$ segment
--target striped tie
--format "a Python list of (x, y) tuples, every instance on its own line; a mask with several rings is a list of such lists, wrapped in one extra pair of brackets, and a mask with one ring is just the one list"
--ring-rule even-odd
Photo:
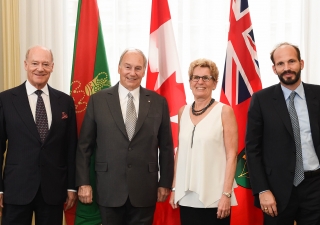
[(292, 126), (293, 130), (294, 137), (296, 149), (296, 165), (295, 169), (294, 182), (293, 181), (294, 186), (298, 186), (304, 179), (304, 172), (302, 154), (301, 142), (300, 133), (300, 129), (298, 117), (295, 108), (294, 102), (294, 98), (296, 94), (296, 92), (292, 91), (289, 97), (289, 108), (288, 108)]

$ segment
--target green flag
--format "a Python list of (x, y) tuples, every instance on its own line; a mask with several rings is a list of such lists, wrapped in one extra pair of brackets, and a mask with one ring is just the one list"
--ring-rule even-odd
[[(78, 9), (74, 48), (72, 73), (71, 82), (71, 95), (74, 99), (77, 116), (78, 134), (79, 134), (89, 98), (94, 93), (105, 88), (110, 87), (110, 80), (106, 54), (99, 16), (98, 6), (96, 0), (79, 0), (78, 5)], [(82, 204), (79, 200), (76, 207), (76, 208), (65, 213), (67, 225), (96, 225), (101, 224), (100, 214), (98, 205), (96, 203), (96, 189), (94, 165), (94, 154), (91, 158), (90, 173), (90, 181), (93, 191), (93, 204)]]

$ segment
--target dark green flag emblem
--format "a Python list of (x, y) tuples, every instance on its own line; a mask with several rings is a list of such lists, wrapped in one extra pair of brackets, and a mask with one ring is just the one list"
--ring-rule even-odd
[(235, 177), (237, 184), (242, 187), (251, 189), (250, 181), (249, 178), (249, 174), (247, 166), (247, 162), (244, 148), (238, 155), (237, 160), (236, 174)]

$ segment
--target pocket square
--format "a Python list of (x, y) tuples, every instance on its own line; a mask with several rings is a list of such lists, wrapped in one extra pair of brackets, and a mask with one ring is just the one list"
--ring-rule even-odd
[(62, 112), (62, 119), (67, 119), (68, 117), (68, 115), (64, 112)]

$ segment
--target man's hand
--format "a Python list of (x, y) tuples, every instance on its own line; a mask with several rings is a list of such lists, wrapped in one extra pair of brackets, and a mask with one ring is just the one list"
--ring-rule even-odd
[(158, 195), (157, 201), (160, 202), (164, 202), (170, 193), (170, 189), (168, 188), (159, 187), (158, 190), (158, 192), (157, 197)]
[(92, 189), (93, 188), (89, 185), (82, 185), (84, 186), (80, 186), (78, 192), (78, 196), (80, 201), (85, 204), (89, 204), (93, 202)]
[(72, 208), (76, 201), (77, 197), (77, 193), (72, 191), (67, 191), (68, 195), (65, 203), (65, 211), (71, 208)]
[(264, 192), (259, 194), (260, 203), (262, 211), (268, 215), (274, 217), (278, 215), (276, 204), (276, 200), (275, 200), (274, 196), (271, 191), (267, 190), (269, 191)]
[(3, 200), (3, 193), (1, 193), (0, 196), (0, 209), (1, 207), (0, 212), (0, 216), (2, 216)]

